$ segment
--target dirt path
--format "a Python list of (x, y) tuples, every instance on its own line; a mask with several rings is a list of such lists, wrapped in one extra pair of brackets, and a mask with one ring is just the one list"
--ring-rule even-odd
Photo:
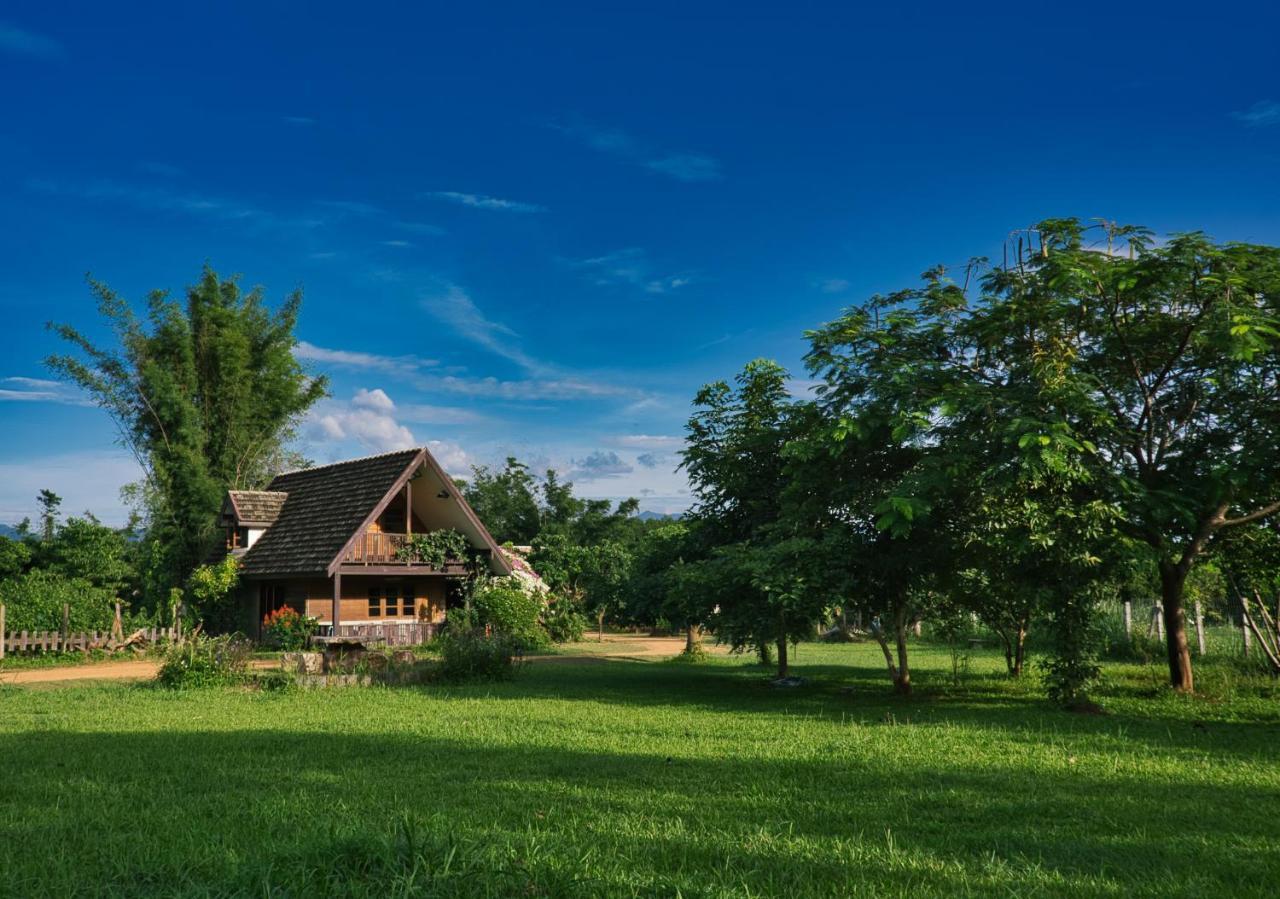
[[(609, 659), (636, 659), (653, 660), (675, 656), (684, 649), (684, 637), (653, 637), (637, 635), (606, 634), (601, 644), (591, 635), (568, 654), (530, 656), (525, 661), (552, 662), (562, 664), (587, 663)], [(156, 676), (160, 663), (152, 659), (131, 659), (69, 666), (0, 671), (0, 684), (32, 685), (85, 681), (149, 680)], [(258, 659), (251, 663), (253, 668), (263, 670), (277, 667), (278, 662), (268, 659)], [(708, 651), (717, 651), (717, 647), (707, 645)]]
[[(132, 659), (59, 667), (22, 669), (5, 672), (0, 670), (0, 684), (28, 685), (49, 684), (78, 681), (121, 680), (148, 680), (156, 677), (161, 662), (151, 659)], [(261, 659), (250, 662), (251, 667), (262, 670), (277, 667), (278, 663), (274, 660)]]

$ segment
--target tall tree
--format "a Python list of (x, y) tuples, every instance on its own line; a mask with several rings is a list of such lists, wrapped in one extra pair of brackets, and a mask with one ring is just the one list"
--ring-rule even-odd
[(57, 373), (81, 387), (114, 419), (121, 441), (135, 456), (144, 473), (144, 487), (136, 492), (146, 503), (151, 592), (163, 595), (171, 585), (182, 582), (208, 552), (223, 490), (261, 487), (278, 468), (300, 461), (288, 448), (300, 417), (326, 393), (326, 379), (306, 375), (292, 353), (302, 294), (294, 291), (276, 312), (268, 309), (262, 288), (242, 292), (236, 278), (222, 279), (208, 267), (180, 304), (163, 291), (150, 293), (144, 318), (101, 281), (89, 281), (99, 311), (115, 342), (103, 347), (69, 324), (49, 325), (79, 353), (51, 356), (46, 362)]
[(38, 503), (40, 507), (40, 515), (41, 539), (48, 544), (53, 540), (57, 530), (59, 510), (63, 499), (52, 491), (47, 489), (42, 489), (38, 496)]
[(471, 480), (464, 487), (465, 498), (498, 543), (530, 544), (540, 531), (541, 517), (537, 496), (537, 482), (527, 466), (514, 457), (508, 457), (502, 470), (496, 471), (487, 466), (474, 466)]

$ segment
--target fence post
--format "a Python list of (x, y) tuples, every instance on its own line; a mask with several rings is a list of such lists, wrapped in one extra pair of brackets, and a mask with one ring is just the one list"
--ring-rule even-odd
[(112, 638), (123, 641), (123, 631), (121, 607), (121, 603), (117, 601), (114, 607), (115, 614), (112, 629)]
[(64, 651), (70, 634), (69, 621), (70, 614), (69, 603), (64, 603), (63, 607), (61, 639), (62, 647)]
[(6, 614), (6, 608), (4, 604), (0, 602), (0, 660), (4, 660), (7, 644), (7, 636), (5, 616)]
[(1194, 603), (1195, 622), (1198, 644), (1198, 654), (1203, 657), (1206, 653), (1206, 639), (1205, 635), (1203, 611), (1201, 601), (1197, 599)]
[(1155, 621), (1157, 638), (1163, 642), (1165, 638), (1165, 630), (1161, 604), (1157, 603), (1153, 608), (1153, 616)]
[(1241, 620), (1241, 626), (1243, 638), (1243, 650), (1245, 657), (1249, 657), (1251, 653), (1252, 643), (1252, 634), (1244, 615), (1242, 613)]
[(1132, 641), (1132, 601), (1127, 599), (1123, 601), (1123, 623), (1126, 640)]

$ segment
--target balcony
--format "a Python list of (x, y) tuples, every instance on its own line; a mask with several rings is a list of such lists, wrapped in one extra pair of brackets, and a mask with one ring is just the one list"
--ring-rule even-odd
[(440, 572), (448, 574), (465, 574), (467, 564), (461, 560), (449, 560), (443, 569), (432, 568), (415, 559), (406, 556), (402, 551), (409, 541), (409, 535), (383, 532), (367, 532), (358, 536), (341, 560), (342, 566), (400, 566), (405, 568)]

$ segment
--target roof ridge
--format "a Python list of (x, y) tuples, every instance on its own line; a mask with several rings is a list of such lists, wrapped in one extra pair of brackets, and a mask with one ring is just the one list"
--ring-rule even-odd
[(228, 489), (228, 493), (241, 494), (278, 494), (280, 493), (287, 494), (287, 491), (270, 490), (262, 489)]
[[(408, 453), (418, 453), (425, 447), (412, 447), (404, 449), (385, 452), (302, 468), (292, 469), (277, 473), (274, 477), (277, 478), (285, 476), (316, 471), (351, 464), (370, 461)], [(286, 491), (261, 491), (265, 492), (288, 492)]]

